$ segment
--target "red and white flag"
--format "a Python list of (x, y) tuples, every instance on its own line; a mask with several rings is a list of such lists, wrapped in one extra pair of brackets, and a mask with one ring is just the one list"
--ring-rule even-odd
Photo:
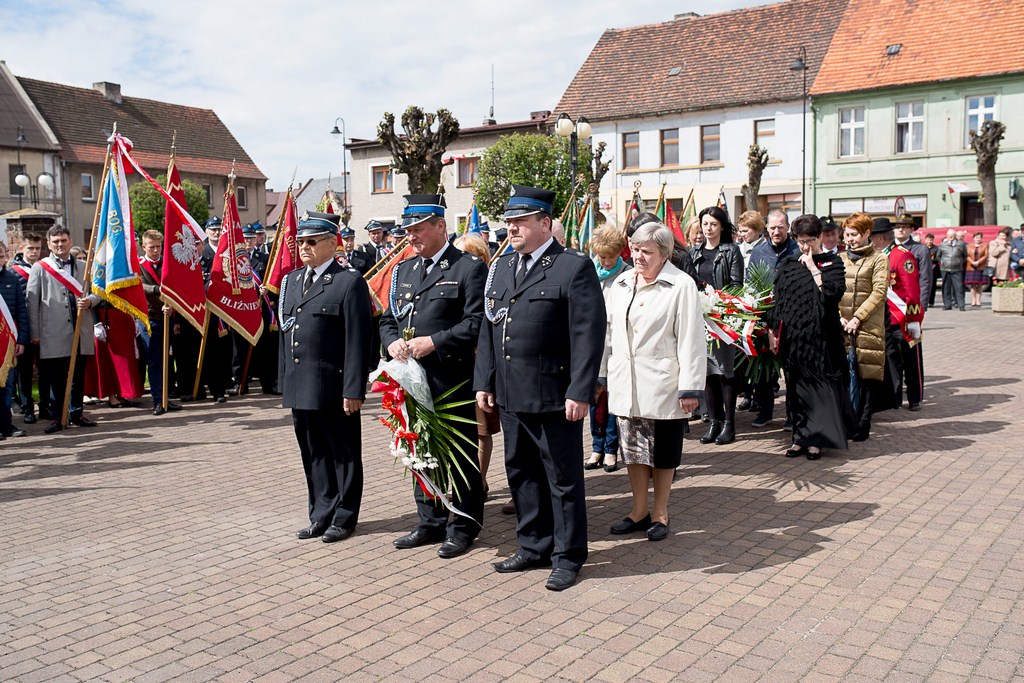
[(948, 193), (951, 195), (957, 193), (964, 192), (970, 189), (970, 187), (967, 183), (959, 182), (947, 181)]
[(163, 261), (160, 280), (161, 298), (198, 330), (202, 330), (205, 316), (206, 298), (203, 275), (200, 260), (203, 247), (202, 235), (197, 235), (189, 221), (181, 215), (181, 209), (187, 205), (175, 159), (172, 152), (167, 175), (167, 191), (170, 197), (166, 202)]
[(223, 229), (211, 269), (209, 286), (206, 291), (208, 313), (214, 313), (251, 344), (256, 344), (263, 330), (263, 324), (259, 294), (241, 228), (235, 197), (233, 181), (225, 194), (225, 204)]
[(0, 296), (0, 387), (5, 387), (12, 366), (15, 358), (15, 348), (18, 332), (14, 319), (4, 299)]
[(302, 265), (298, 255), (297, 234), (297, 212), (294, 198), (289, 187), (285, 200), (285, 206), (280, 218), (269, 262), (265, 276), (265, 283), (268, 290), (278, 294), (283, 277)]

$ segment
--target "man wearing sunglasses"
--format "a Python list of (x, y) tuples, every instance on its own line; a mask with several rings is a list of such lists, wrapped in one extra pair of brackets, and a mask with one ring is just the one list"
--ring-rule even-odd
[(340, 541), (352, 535), (358, 520), (363, 482), (360, 412), (369, 371), (371, 311), (368, 287), (358, 272), (343, 267), (334, 260), (340, 217), (332, 214), (304, 213), (297, 228), (298, 255), (304, 266), (288, 274), (281, 285), (279, 316), (281, 337), (279, 375), (284, 407), (292, 409), (293, 423), (308, 486), (309, 526), (297, 532), (299, 540), (320, 537), (325, 544)]
[[(444, 195), (407, 195), (402, 224), (395, 229), (405, 233), (416, 255), (399, 263), (393, 275), (394, 283), (388, 309), (380, 318), (380, 337), (389, 357), (403, 362), (413, 357), (424, 367), (433, 398), (461, 385), (446, 401), (473, 400), (472, 382), (475, 350), (482, 318), (486, 268), (479, 258), (463, 252), (447, 242)], [(468, 483), (455, 475), (453, 505), (471, 518), (449, 513), (440, 501), (428, 499), (417, 484), (413, 486), (419, 521), (414, 531), (393, 541), (396, 548), (405, 549), (441, 542), (438, 553), (441, 558), (453, 558), (467, 552), (479, 533), (484, 504), (483, 482), (478, 467), (475, 448), (467, 447), (461, 458), (461, 469), (467, 475)], [(471, 403), (451, 411), (473, 422), (458, 425), (469, 443), (477, 443), (475, 409)]]

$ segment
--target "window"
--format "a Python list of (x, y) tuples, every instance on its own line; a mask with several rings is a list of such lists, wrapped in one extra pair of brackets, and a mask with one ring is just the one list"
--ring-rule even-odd
[(247, 209), (247, 188), (243, 186), (237, 186), (236, 189), (236, 194), (237, 208), (241, 210)]
[(896, 153), (923, 152), (924, 118), (924, 102), (911, 102), (909, 103), (900, 103), (896, 105)]
[(95, 201), (93, 175), (84, 173), (80, 175), (81, 181), (81, 199), (87, 201)]
[(458, 214), (456, 217), (456, 228), (458, 233), (463, 233), (468, 225), (468, 215)]
[(15, 178), (20, 174), (25, 173), (25, 165), (9, 164), (9, 174), (10, 196), (14, 197), (25, 196), (25, 189), (15, 183)]
[(393, 182), (393, 171), (390, 166), (379, 166), (371, 168), (373, 183), (372, 193), (390, 193), (394, 191)]
[(863, 156), (865, 152), (865, 111), (864, 107), (839, 109), (840, 129), (839, 152), (839, 158), (858, 156)]
[(970, 132), (979, 130), (984, 122), (995, 118), (996, 113), (995, 100), (995, 95), (983, 95), (981, 96), (972, 96), (967, 98), (967, 129), (965, 135), (965, 146), (969, 147), (970, 143)]
[(477, 179), (477, 173), (479, 157), (469, 157), (458, 160), (458, 187), (469, 187), (474, 185)]
[(765, 149), (769, 149), (769, 143), (774, 139), (775, 133), (775, 119), (754, 120), (754, 143), (759, 146)]
[(207, 203), (208, 208), (213, 208), (213, 190), (211, 184), (203, 184), (202, 187), (206, 195)]
[(623, 133), (623, 168), (639, 168), (640, 163), (639, 136), (639, 132)]
[(679, 164), (679, 129), (661, 130), (661, 166), (674, 166)]
[(701, 163), (716, 163), (720, 162), (720, 124), (701, 126)]

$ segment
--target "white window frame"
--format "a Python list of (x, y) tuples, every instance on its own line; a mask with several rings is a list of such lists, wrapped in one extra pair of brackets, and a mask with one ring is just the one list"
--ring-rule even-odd
[[(925, 152), (925, 103), (921, 100), (912, 101), (897, 102), (895, 106), (895, 119), (896, 125), (895, 129), (894, 150), (896, 154), (909, 154)], [(908, 141), (909, 145), (907, 149), (900, 149), (900, 125), (907, 126), (908, 132)], [(914, 126), (919, 126), (920, 131), (918, 148), (913, 148)], [(909, 106), (909, 113), (905, 116), (900, 116), (900, 106)], [(915, 116), (914, 111), (915, 106), (920, 106), (920, 114)]]
[[(964, 132), (965, 148), (970, 148), (970, 131), (975, 129), (971, 129), (971, 115), (978, 116), (978, 128), (987, 120), (992, 120), (997, 118), (998, 99), (996, 93), (986, 93), (978, 95), (969, 95), (965, 97), (965, 123)], [(971, 99), (978, 99), (978, 105), (975, 109), (971, 107)], [(992, 103), (991, 107), (985, 106), (985, 99), (990, 97), (992, 98)]]
[(89, 177), (90, 195), (88, 196), (82, 195), (82, 201), (96, 201), (96, 194), (95, 179), (93, 173), (80, 173), (80, 187), (84, 186), (84, 178)]
[[(866, 106), (860, 105), (839, 108), (837, 112), (837, 118), (839, 125), (839, 133), (837, 141), (837, 156), (841, 159), (866, 157)], [(855, 113), (850, 122), (843, 123), (843, 115), (845, 111), (861, 112), (861, 120), (857, 122)], [(848, 132), (850, 136), (850, 146), (851, 152), (843, 155), (843, 138)], [(862, 134), (862, 149), (860, 153), (856, 153), (856, 139), (858, 129)]]

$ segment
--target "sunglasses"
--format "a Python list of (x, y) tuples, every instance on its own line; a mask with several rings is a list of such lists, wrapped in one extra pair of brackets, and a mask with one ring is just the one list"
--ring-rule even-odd
[(324, 241), (324, 239), (319, 237), (315, 238), (298, 239), (296, 243), (300, 246), (314, 247), (320, 242)]

